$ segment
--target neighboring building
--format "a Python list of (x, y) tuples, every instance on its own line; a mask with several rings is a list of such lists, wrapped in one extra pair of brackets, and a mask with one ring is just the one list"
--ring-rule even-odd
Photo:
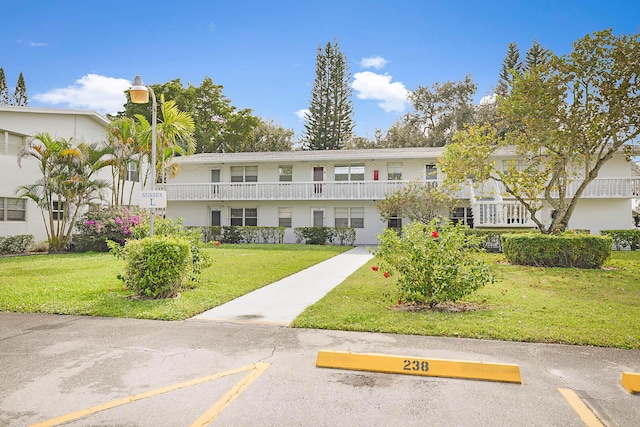
[[(46, 241), (47, 236), (41, 211), (31, 199), (17, 198), (16, 193), (19, 186), (34, 183), (42, 176), (33, 159), (24, 159), (21, 166), (18, 166), (18, 155), (28, 138), (38, 133), (48, 133), (54, 137), (86, 143), (104, 142), (107, 137), (108, 119), (92, 111), (52, 109), (10, 106), (0, 106), (0, 236), (23, 234), (33, 234), (36, 242)], [(111, 172), (105, 169), (100, 176), (105, 179), (111, 179)]]
[[(356, 228), (356, 244), (376, 244), (378, 235), (387, 227), (397, 227), (408, 221), (405, 217), (382, 222), (375, 203), (413, 179), (419, 179), (437, 186), (442, 179), (437, 160), (444, 148), (403, 148), (359, 150), (270, 152), (266, 153), (205, 153), (174, 159), (180, 166), (179, 174), (162, 186), (167, 192), (167, 217), (184, 217), (184, 224), (190, 226), (231, 225), (286, 226), (285, 242), (295, 242), (293, 228), (313, 226), (350, 226)], [(596, 234), (603, 229), (627, 229), (632, 227), (632, 200), (640, 187), (640, 178), (632, 175), (631, 163), (620, 153), (604, 165), (597, 179), (587, 188), (577, 206), (569, 226), (575, 229), (587, 229)], [(469, 186), (456, 195), (460, 205), (448, 214), (454, 221), (462, 221), (475, 228), (535, 228), (527, 213), (513, 199), (503, 195), (497, 183), (490, 181), (477, 186)], [(499, 165), (513, 160), (514, 156), (505, 150), (496, 156)], [(549, 221), (553, 212), (547, 206), (539, 214), (543, 221)]]

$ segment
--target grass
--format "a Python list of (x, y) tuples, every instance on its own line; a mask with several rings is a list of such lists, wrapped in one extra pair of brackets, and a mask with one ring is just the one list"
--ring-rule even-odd
[(514, 266), (507, 264), (501, 254), (486, 254), (495, 266), (496, 283), (487, 286), (466, 298), (466, 302), (477, 305), (477, 310), (454, 313), (428, 311), (410, 312), (397, 309), (396, 289), (392, 279), (385, 279), (380, 272), (373, 272), (370, 267), (376, 263), (375, 259), (360, 269), (320, 301), (310, 307), (294, 321), (295, 327), (378, 332), (530, 342), (561, 343), (633, 349), (640, 349), (640, 252), (615, 252), (602, 270), (563, 269)]
[(132, 299), (131, 294), (117, 277), (123, 270), (124, 262), (104, 253), (45, 255), (0, 258), (0, 311), (139, 318), (165, 320), (180, 320), (188, 318), (238, 297), (336, 255), (349, 248), (335, 246), (275, 245), (224, 245), (217, 248), (207, 248), (214, 261), (212, 266), (204, 270), (197, 285), (182, 292), (179, 298), (162, 300), (148, 300)]

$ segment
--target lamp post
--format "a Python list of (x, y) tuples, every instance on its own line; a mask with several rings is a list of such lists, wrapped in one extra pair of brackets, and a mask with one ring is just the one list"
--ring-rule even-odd
[[(136, 75), (133, 85), (130, 89), (130, 93), (131, 101), (136, 104), (146, 104), (149, 100), (149, 92), (151, 93), (152, 101), (152, 136), (151, 159), (151, 163), (150, 167), (152, 180), (151, 183), (151, 190), (154, 191), (156, 182), (156, 135), (157, 107), (156, 96), (151, 86), (145, 85), (139, 75)], [(153, 237), (154, 231), (154, 213), (155, 209), (151, 207), (150, 224), (150, 237)]]

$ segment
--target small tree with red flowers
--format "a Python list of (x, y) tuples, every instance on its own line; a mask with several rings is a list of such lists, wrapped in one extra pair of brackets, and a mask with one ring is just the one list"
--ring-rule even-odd
[(373, 267), (374, 271), (383, 270), (385, 278), (396, 275), (401, 300), (416, 303), (425, 304), (432, 308), (444, 301), (454, 302), (485, 285), (494, 281), (489, 266), (480, 255), (482, 239), (466, 232), (468, 227), (462, 224), (454, 224), (448, 220), (434, 219), (428, 223), (414, 222), (404, 227), (400, 236), (393, 229), (387, 229), (380, 237), (380, 245), (372, 252), (379, 261), (379, 266)]

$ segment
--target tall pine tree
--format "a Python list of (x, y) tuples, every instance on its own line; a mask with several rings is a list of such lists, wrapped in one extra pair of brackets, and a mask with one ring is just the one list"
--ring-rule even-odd
[(547, 61), (550, 54), (550, 51), (541, 46), (538, 41), (534, 39), (533, 43), (529, 50), (527, 51), (525, 59), (525, 64), (527, 71), (542, 64)]
[(324, 50), (319, 46), (317, 51), (316, 66), (316, 75), (312, 91), (309, 111), (306, 116), (304, 143), (304, 148), (311, 150), (328, 150), (341, 149), (353, 136), (353, 110), (351, 98), (352, 91), (349, 85), (350, 75), (347, 58), (341, 51), (336, 40), (332, 43), (327, 43)]
[(9, 103), (9, 97), (8, 88), (6, 83), (6, 79), (4, 70), (0, 66), (0, 105), (8, 105)]
[(28, 102), (26, 86), (22, 72), (20, 72), (15, 90), (11, 100), (11, 105), (20, 106), (27, 106)]
[(520, 56), (517, 44), (513, 42), (508, 44), (507, 53), (502, 66), (500, 74), (500, 78), (496, 90), (496, 94), (500, 96), (506, 96), (510, 91), (515, 73), (520, 74), (522, 70), (522, 63), (520, 60)]

